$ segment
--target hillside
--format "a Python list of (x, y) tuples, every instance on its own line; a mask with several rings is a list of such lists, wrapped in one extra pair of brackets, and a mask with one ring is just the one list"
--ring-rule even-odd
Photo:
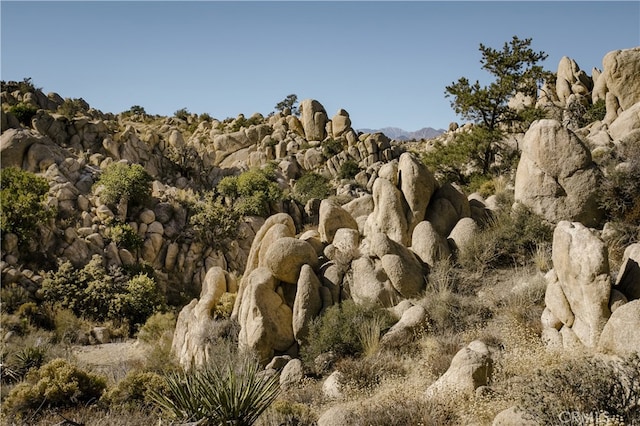
[(230, 417), (217, 411), (237, 400), (213, 400), (234, 385), (245, 386), (247, 424), (276, 425), (462, 424), (485, 425), (551, 424), (568, 416), (589, 424), (634, 424), (640, 420), (640, 197), (640, 76), (640, 48), (612, 52), (603, 59), (603, 70), (588, 75), (568, 56), (560, 60), (553, 85), (545, 85), (537, 98), (512, 97), (508, 112), (535, 109), (536, 118), (503, 125), (487, 156), (470, 156), (469, 140), (484, 147), (484, 127), (470, 122), (442, 133), (405, 135), (421, 142), (403, 145), (395, 128), (358, 132), (343, 108), (331, 116), (317, 100), (302, 100), (297, 116), (289, 111), (222, 119), (178, 109), (172, 117), (150, 115), (137, 106), (118, 114), (95, 110), (83, 100), (42, 93), (30, 80), (2, 83), (0, 155), (2, 172), (1, 328), (3, 424), (47, 424), (67, 418), (77, 423), (121, 425), (174, 421), (184, 424), (207, 416), (211, 425)]

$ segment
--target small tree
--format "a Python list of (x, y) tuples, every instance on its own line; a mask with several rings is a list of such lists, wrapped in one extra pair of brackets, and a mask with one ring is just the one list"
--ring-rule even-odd
[(504, 45), (501, 51), (480, 44), (482, 70), (487, 70), (496, 80), (487, 86), (481, 86), (477, 80), (472, 85), (465, 76), (445, 88), (446, 97), (453, 97), (451, 104), (456, 113), (469, 120), (481, 125), (489, 130), (493, 130), (503, 123), (508, 124), (515, 121), (522, 121), (522, 116), (518, 111), (508, 106), (508, 101), (517, 93), (537, 97), (538, 86), (546, 79), (550, 78), (550, 73), (544, 71), (538, 62), (545, 60), (548, 55), (544, 52), (535, 52), (530, 47), (532, 38), (520, 40), (517, 36), (513, 36), (512, 40)]
[(34, 174), (15, 167), (0, 169), (0, 227), (3, 233), (11, 232), (17, 235), (21, 244), (25, 243), (27, 238), (31, 237), (39, 224), (44, 223), (55, 215), (55, 211), (46, 206), (46, 198), (49, 188), (47, 180)]
[(448, 159), (449, 174), (464, 176), (469, 163), (474, 166), (484, 175), (488, 174), (497, 157), (503, 150), (504, 128), (517, 123), (528, 123), (544, 115), (533, 106), (522, 109), (511, 108), (508, 103), (511, 98), (518, 93), (535, 98), (542, 82), (552, 77), (551, 73), (545, 71), (538, 63), (548, 57), (544, 51), (536, 52), (530, 48), (531, 38), (521, 39), (514, 35), (512, 40), (504, 45), (500, 51), (480, 44), (482, 70), (486, 70), (494, 77), (494, 81), (485, 87), (477, 80), (473, 84), (464, 76), (445, 88), (445, 97), (452, 98), (451, 105), (455, 112), (476, 125), (469, 133), (460, 133), (452, 142), (438, 148), (447, 152), (434, 154)]
[(283, 112), (288, 107), (293, 115), (297, 115), (299, 111), (297, 105), (296, 107), (297, 101), (297, 94), (290, 94), (283, 100), (277, 104), (276, 103), (275, 109), (280, 112)]

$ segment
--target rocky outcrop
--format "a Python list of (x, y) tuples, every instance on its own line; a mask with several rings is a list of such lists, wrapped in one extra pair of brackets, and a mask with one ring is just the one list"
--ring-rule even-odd
[(522, 141), (522, 155), (516, 172), (515, 189), (514, 195), (516, 200), (553, 223), (557, 223), (562, 220), (578, 221), (588, 226), (594, 226), (600, 222), (603, 216), (597, 204), (596, 193), (600, 176), (599, 171), (592, 161), (590, 151), (575, 134), (555, 120), (541, 120), (532, 124)]
[(627, 247), (624, 252), (622, 265), (616, 279), (615, 285), (615, 289), (622, 293), (628, 301), (640, 299), (640, 243), (636, 243)]
[(181, 366), (188, 369), (193, 366), (201, 366), (211, 361), (211, 351), (214, 344), (212, 337), (212, 327), (215, 320), (212, 316), (213, 310), (224, 293), (237, 291), (234, 279), (220, 267), (213, 267), (207, 273), (203, 283), (200, 299), (194, 299), (182, 309), (178, 317), (172, 344), (172, 351), (176, 356)]

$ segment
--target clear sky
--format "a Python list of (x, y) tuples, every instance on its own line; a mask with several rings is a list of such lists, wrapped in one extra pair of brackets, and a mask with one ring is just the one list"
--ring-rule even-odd
[(640, 46), (640, 1), (566, 2), (439, 2), (425, 1), (403, 2), (270, 2), (160, 1), (122, 2), (14, 2), (3, 0), (1, 4), (1, 79), (18, 80), (29, 77), (46, 92), (54, 91), (65, 97), (80, 97), (104, 112), (120, 112), (139, 104), (152, 114), (170, 115), (183, 107), (194, 113), (206, 112), (219, 119), (257, 112), (268, 114), (287, 94), (296, 93), (299, 99), (315, 98), (325, 106), (330, 117), (341, 107), (349, 111), (354, 128), (398, 127), (411, 131), (424, 127), (446, 128), (451, 121), (460, 121), (444, 96), (445, 86), (463, 76), (486, 81), (486, 74), (480, 70), (479, 43), (499, 48), (514, 35), (533, 39), (532, 47), (550, 54), (543, 66), (555, 72), (561, 56), (569, 56), (590, 75), (593, 67), (602, 68), (602, 58), (608, 51)]

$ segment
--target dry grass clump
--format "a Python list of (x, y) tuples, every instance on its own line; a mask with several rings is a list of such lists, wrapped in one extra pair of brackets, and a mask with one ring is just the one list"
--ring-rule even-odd
[(386, 352), (363, 358), (345, 358), (339, 361), (336, 369), (342, 373), (343, 377), (343, 381), (346, 386), (347, 394), (356, 395), (372, 395), (376, 390), (384, 381), (406, 376), (406, 370), (401, 359), (393, 354)]

